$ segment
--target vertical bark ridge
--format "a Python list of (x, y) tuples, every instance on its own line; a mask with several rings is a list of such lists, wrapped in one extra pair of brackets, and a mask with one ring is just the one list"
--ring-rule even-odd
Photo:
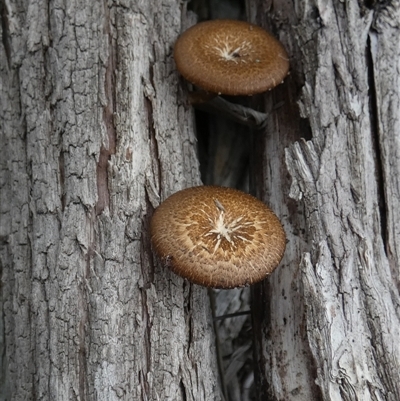
[(377, 109), (377, 120), (379, 147), (381, 153), (385, 208), (386, 212), (386, 249), (393, 277), (400, 291), (400, 253), (399, 249), (400, 237), (400, 225), (398, 216), (400, 184), (399, 179), (400, 164), (398, 135), (397, 130), (399, 118), (399, 96), (397, 88), (399, 87), (398, 66), (396, 61), (400, 52), (397, 37), (400, 28), (399, 19), (399, 2), (395, 1), (384, 4), (375, 4), (373, 25), (369, 35), (375, 88)]
[(105, 1), (104, 8), (105, 12), (104, 19), (104, 30), (108, 37), (107, 49), (108, 53), (108, 57), (105, 64), (104, 93), (103, 119), (106, 132), (106, 143), (102, 144), (100, 151), (97, 167), (97, 187), (98, 197), (96, 207), (96, 213), (101, 214), (104, 209), (110, 207), (110, 197), (108, 185), (108, 163), (111, 159), (111, 155), (115, 154), (116, 150), (116, 133), (114, 120), (116, 96), (115, 89), (115, 74), (117, 66), (116, 42), (113, 36), (113, 30), (111, 27), (112, 23), (109, 10)]
[[(10, 399), (87, 400), (141, 399), (186, 400), (219, 400), (209, 306), (205, 289), (191, 287), (153, 260), (148, 234), (148, 223), (152, 212), (162, 199), (179, 189), (200, 183), (191, 112), (178, 97), (178, 80), (171, 57), (173, 43), (180, 29), (180, 2), (164, 0), (157, 3), (118, 5), (111, 2), (46, 4), (42, 1), (26, 4), (13, 3), (9, 11), (11, 70), (7, 66), (7, 57), (1, 57), (0, 79), (6, 90), (6, 101), (0, 103), (5, 120), (7, 160), (1, 163), (1, 184), (6, 190), (1, 207), (2, 229), (1, 263), (2, 272), (7, 382)], [(151, 114), (146, 114), (145, 98), (151, 105)], [(184, 314), (189, 296), (190, 316)], [(2, 44), (1, 55), (6, 51)]]
[[(368, 90), (368, 77), (364, 65), (366, 61), (367, 37), (372, 21), (372, 14), (364, 9), (364, 14), (353, 4), (347, 4), (346, 12), (338, 3), (331, 9), (319, 10), (325, 28), (320, 32), (318, 44), (323, 54), (316, 72), (316, 85), (303, 92), (302, 109), (317, 122), (313, 126), (313, 140), (289, 147), (287, 151), (287, 165), (293, 179), (291, 195), (305, 203), (309, 228), (314, 239), (314, 249), (302, 259), (303, 286), (307, 308), (307, 333), (314, 358), (319, 369), (317, 382), (326, 400), (338, 393), (344, 399), (365, 399), (379, 394), (386, 399), (398, 399), (398, 387), (384, 379), (392, 376), (398, 368), (396, 358), (389, 361), (384, 355), (399, 355), (398, 345), (394, 347), (392, 335), (398, 332), (399, 319), (396, 310), (399, 302), (390, 279), (388, 262), (384, 253), (378, 204), (379, 189), (373, 142), (373, 128), (370, 113), (370, 94)], [(329, 38), (336, 38), (333, 46), (324, 48), (324, 43), (332, 43)], [(335, 87), (321, 85), (323, 80), (333, 82)], [(393, 334), (377, 337), (377, 332), (384, 333), (388, 331)], [(315, 154), (314, 161), (306, 157), (311, 151)], [(312, 99), (318, 99), (320, 106), (315, 105)], [(330, 12), (337, 14), (332, 20)], [(363, 14), (363, 18), (354, 17)]]
[(0, 1), (0, 17), (2, 32), (2, 40), (5, 58), (6, 58), (9, 69), (11, 66), (11, 59), (10, 61), (11, 56), (9, 31), (9, 27), (8, 14), (7, 6), (4, 0)]
[[(389, 55), (396, 60), (398, 41), (392, 40), (399, 24), (393, 23), (397, 15), (388, 13), (381, 21), (385, 26), (385, 32), (376, 33), (372, 27), (375, 12), (356, 2), (294, 2), (293, 6), (272, 1), (270, 7), (271, 19), (284, 30), (280, 35), (284, 38), (292, 56), (292, 85), (302, 84), (301, 94), (298, 100), (300, 117), (308, 119), (313, 137), (277, 146), (278, 150), (271, 151), (279, 139), (275, 132), (266, 144), (266, 153), (269, 158), (265, 176), (267, 189), (272, 183), (277, 187), (283, 183), (284, 192), (289, 182), (292, 201), (279, 199), (279, 195), (271, 195), (271, 206), (285, 216), (285, 206), (294, 201), (305, 217), (303, 230), (290, 232), (286, 258), (292, 262), (282, 266), (271, 278), (271, 314), (264, 340), (266, 363), (272, 364), (277, 376), (267, 375), (269, 396), (273, 399), (295, 399), (295, 391), (306, 399), (381, 399), (396, 400), (399, 396), (398, 382), (390, 379), (398, 376), (400, 350), (396, 340), (399, 335), (398, 292), (393, 277), (398, 277), (397, 263), (390, 260), (390, 252), (385, 253), (384, 237), (381, 231), (385, 225), (380, 214), (379, 169), (378, 157), (382, 157), (382, 173), (384, 177), (385, 202), (396, 206), (386, 180), (395, 188), (396, 152), (393, 130), (384, 133), (383, 127), (395, 114), (387, 114), (384, 94), (396, 97), (394, 89), (389, 89), (387, 82), (395, 80), (394, 63), (388, 63), (388, 71), (379, 56)], [(298, 313), (289, 331), (280, 319), (279, 311), (287, 304), (280, 290), (288, 279), (297, 287), (295, 291), (284, 291), (296, 305)], [(371, 43), (372, 69), (376, 91), (376, 122), (371, 115), (371, 97), (368, 72), (368, 37)], [(276, 124), (270, 124), (276, 132), (288, 130), (287, 115), (292, 115), (286, 101), (282, 117), (276, 112)], [(284, 173), (279, 176), (279, 152), (286, 144)], [(374, 123), (378, 128), (381, 154), (377, 156), (374, 135)], [(396, 229), (387, 207), (387, 225), (394, 234)], [(298, 228), (296, 217), (291, 216), (285, 228)], [(387, 243), (396, 248), (394, 237), (387, 234)], [(285, 365), (286, 355), (291, 355), (290, 368)], [(291, 180), (280, 179), (287, 170)], [(296, 340), (302, 331), (305, 335), (302, 342)], [(297, 18), (297, 24), (289, 25), (289, 21)], [(300, 306), (296, 297), (296, 290), (300, 293)], [(293, 248), (293, 242), (299, 245), (296, 253)], [(284, 357), (277, 363), (280, 351)], [(299, 368), (304, 364), (310, 364), (304, 369)], [(283, 340), (278, 342), (276, 332)], [(398, 88), (395, 83), (389, 88)]]

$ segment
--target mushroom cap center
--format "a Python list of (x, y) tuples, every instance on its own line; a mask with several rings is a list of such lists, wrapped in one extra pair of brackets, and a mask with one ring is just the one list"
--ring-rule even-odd
[(225, 209), (219, 201), (215, 198), (215, 202), (217, 210), (217, 216), (212, 217), (208, 216), (208, 220), (210, 223), (210, 230), (205, 235), (205, 237), (211, 237), (211, 240), (215, 243), (213, 253), (215, 254), (222, 244), (229, 247), (233, 250), (237, 247), (237, 241), (246, 241), (250, 242), (250, 239), (245, 236), (249, 234), (249, 229), (252, 225), (252, 222), (243, 222), (243, 216), (233, 217), (225, 214)]
[(235, 38), (229, 38), (225, 37), (216, 37), (214, 46), (206, 45), (205, 46), (210, 52), (214, 51), (221, 61), (225, 61), (229, 62), (231, 61), (235, 63), (244, 63), (251, 62), (251, 55), (255, 53), (250, 42), (248, 41), (243, 41), (239, 43), (235, 43)]

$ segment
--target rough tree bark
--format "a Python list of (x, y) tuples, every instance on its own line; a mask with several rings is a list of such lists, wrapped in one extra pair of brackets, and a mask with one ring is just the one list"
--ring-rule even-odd
[(254, 322), (259, 392), (259, 400), (387, 400), (396, 401), (400, 399), (400, 302), (399, 293), (400, 215), (400, 145), (399, 141), (400, 97), (400, 3), (396, 1), (383, 2), (367, 1), (249, 1), (253, 17), (259, 24), (270, 27), (284, 43), (291, 56), (291, 74), (284, 84), (266, 96), (267, 109), (278, 102), (284, 101), (284, 106), (276, 110), (268, 125), (266, 136), (258, 140), (256, 149), (263, 149), (258, 158), (257, 185), (260, 194), (284, 220), (288, 238), (287, 250), (281, 267), (262, 285), (255, 289)]
[(0, 253), (2, 314), (0, 399), (7, 400), (220, 400), (210, 312), (206, 290), (186, 283), (153, 260), (148, 237), (148, 222), (153, 209), (168, 195), (182, 188), (200, 184), (191, 109), (185, 105), (171, 56), (172, 46), (181, 29), (181, 2), (176, 0), (99, 2), (65, 1), (13, 1), (1, 0), (0, 82), (1, 162), (0, 169)]
[[(154, 2), (29, 2), (0, 0), (0, 124), (2, 156), (0, 160), (0, 254), (2, 315), (0, 321), (1, 370), (0, 400), (220, 400), (208, 298), (204, 289), (189, 285), (158, 265), (151, 254), (147, 229), (152, 209), (171, 192), (200, 183), (191, 109), (185, 105), (171, 57), (171, 48), (182, 27), (180, 1), (165, 0)], [(256, 342), (258, 396), (260, 400), (400, 400), (400, 319), (399, 308), (400, 202), (399, 111), (400, 1), (274, 1), (248, 0), (249, 19), (273, 30), (290, 52), (292, 71), (285, 84), (265, 96), (266, 111), (283, 102), (271, 116), (265, 136), (257, 135), (253, 153), (253, 187), (284, 221), (289, 241), (282, 266), (264, 283), (254, 288), (253, 326)]]

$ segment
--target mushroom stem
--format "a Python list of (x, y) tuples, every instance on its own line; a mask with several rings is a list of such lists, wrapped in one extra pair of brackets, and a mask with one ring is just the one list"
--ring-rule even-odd
[(229, 318), (246, 315), (250, 315), (251, 313), (251, 311), (240, 311), (242, 312), (237, 312), (229, 314), (221, 315), (222, 316), (217, 316), (213, 317), (214, 322), (215, 321), (222, 320)]
[(268, 114), (256, 111), (254, 109), (237, 104), (232, 103), (226, 100), (219, 96), (217, 96), (206, 102), (202, 103), (196, 103), (192, 105), (197, 108), (204, 111), (224, 116), (244, 125), (260, 130), (265, 128)]

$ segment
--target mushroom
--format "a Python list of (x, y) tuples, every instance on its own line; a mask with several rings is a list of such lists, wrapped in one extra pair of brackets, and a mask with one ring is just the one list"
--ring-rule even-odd
[[(213, 20), (197, 24), (185, 31), (177, 40), (174, 50), (174, 58), (178, 71), (190, 82), (208, 92), (220, 95), (251, 95), (267, 91), (271, 89), (283, 81), (284, 77), (288, 74), (289, 66), (288, 56), (282, 44), (269, 33), (263, 29), (248, 22), (231, 20)], [(244, 107), (239, 113), (239, 119), (245, 122), (249, 117), (255, 121), (255, 125), (260, 125), (267, 115)], [(214, 98), (210, 103), (216, 103), (215, 107), (227, 109), (227, 114), (237, 114), (237, 110), (231, 111), (227, 102), (220, 98)]]
[(248, 22), (231, 20), (213, 20), (200, 23), (191, 27), (180, 36), (175, 45), (174, 56), (177, 68), (187, 80), (209, 92), (228, 95), (251, 95), (267, 91), (282, 82), (289, 69), (288, 55), (281, 43), (265, 30)]
[(283, 257), (286, 243), (285, 233), (280, 222), (274, 213), (262, 202), (249, 194), (230, 188), (214, 186), (198, 186), (179, 191), (168, 198), (156, 209), (151, 221), (150, 229), (153, 248), (165, 266), (169, 267), (172, 271), (194, 283), (208, 287), (219, 288), (231, 288), (249, 285), (261, 281), (275, 269)]

